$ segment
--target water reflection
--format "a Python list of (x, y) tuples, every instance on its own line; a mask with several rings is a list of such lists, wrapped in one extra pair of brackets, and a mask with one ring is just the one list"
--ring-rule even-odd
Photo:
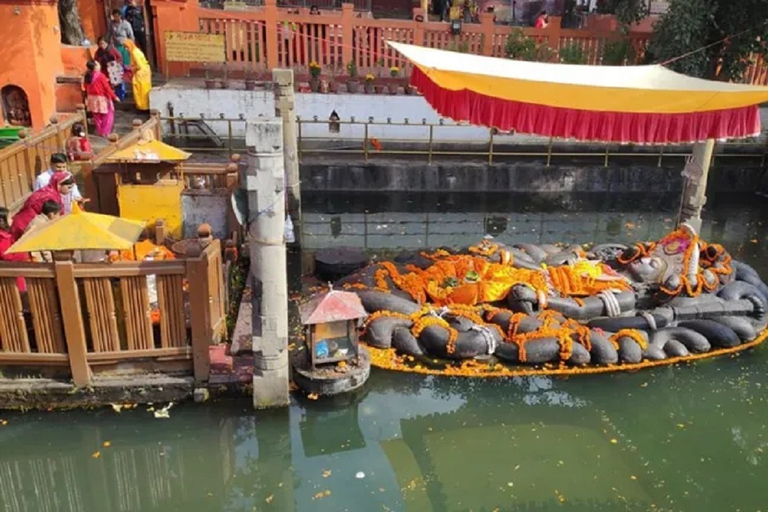
[[(648, 194), (543, 194), (534, 196), (529, 194), (358, 194), (354, 195), (318, 194), (307, 197), (304, 204), (304, 245), (309, 250), (341, 245), (361, 247), (380, 252), (395, 249), (417, 249), (442, 246), (454, 247), (473, 243), (488, 234), (505, 243), (584, 243), (629, 242), (659, 238), (674, 228), (680, 197), (674, 194)], [(702, 237), (706, 240), (725, 244), (738, 257), (754, 258), (763, 251), (756, 243), (768, 235), (768, 225), (763, 222), (768, 214), (768, 200), (749, 194), (734, 195), (713, 195), (708, 200)]]
[(246, 403), (178, 406), (169, 420), (155, 420), (148, 411), (37, 414), (5, 417), (10, 423), (0, 431), (0, 511), (192, 511), (289, 510), (309, 511), (370, 510), (433, 511), (549, 509), (566, 503), (569, 510), (757, 510), (765, 506), (762, 490), (768, 471), (763, 453), (768, 447), (768, 438), (764, 422), (768, 409), (762, 390), (768, 353), (761, 349), (737, 358), (728, 358), (687, 367), (657, 369), (634, 374), (561, 379), (535, 377), (488, 381), (436, 378), (375, 372), (366, 395), (353, 403), (296, 401), (289, 410), (272, 413), (252, 413)]

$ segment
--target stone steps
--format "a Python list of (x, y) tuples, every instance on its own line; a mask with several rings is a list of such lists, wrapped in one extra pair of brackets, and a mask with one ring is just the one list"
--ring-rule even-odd
[(228, 344), (220, 344), (209, 347), (209, 358), (210, 362), (209, 379), (209, 384), (223, 384), (246, 383), (252, 382), (253, 374), (253, 353), (242, 353), (238, 355), (231, 355)]

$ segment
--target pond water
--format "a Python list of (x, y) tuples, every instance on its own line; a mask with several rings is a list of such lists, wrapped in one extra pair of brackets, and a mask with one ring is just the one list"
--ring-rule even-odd
[[(760, 348), (747, 353), (687, 366), (652, 369), (631, 374), (554, 378), (522, 378), (488, 381), (427, 377), (374, 371), (363, 395), (354, 398), (310, 401), (297, 396), (288, 410), (254, 413), (246, 399), (173, 407), (169, 419), (155, 419), (147, 407), (117, 412), (109, 408), (83, 412), (0, 414), (0, 511), (329, 511), (489, 511), (493, 510), (644, 511), (768, 511), (768, 442), (766, 384), (768, 349)], [(508, 195), (504, 197), (357, 197), (352, 201), (317, 196), (306, 201), (305, 244), (318, 248), (329, 243), (373, 247), (415, 247), (428, 235), (430, 244), (463, 245), (491, 232), (502, 240), (587, 242), (657, 238), (673, 226), (676, 197), (552, 197), (526, 201)], [(768, 237), (768, 199), (746, 196), (711, 198), (703, 237), (726, 244), (733, 254), (768, 275), (763, 239)]]

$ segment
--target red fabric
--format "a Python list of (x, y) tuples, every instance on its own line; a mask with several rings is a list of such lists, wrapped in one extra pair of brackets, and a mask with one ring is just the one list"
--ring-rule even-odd
[(70, 172), (55, 172), (52, 177), (48, 185), (32, 193), (28, 198), (18, 213), (14, 214), (10, 233), (14, 240), (18, 240), (24, 233), (29, 224), (36, 216), (42, 212), (42, 208), (45, 202), (49, 200), (56, 201), (64, 212), (64, 206), (61, 193), (58, 188), (59, 183), (72, 176)]
[[(0, 261), (29, 261), (29, 256), (25, 253), (6, 254), (6, 251), (10, 248), (14, 241), (12, 235), (8, 232), (0, 229)], [(24, 279), (20, 277), (17, 277), (17, 286), (21, 292), (26, 292), (26, 284)]]
[(89, 160), (93, 155), (93, 149), (87, 137), (71, 136), (67, 142), (67, 150), (70, 161), (78, 161)]
[(500, 99), (467, 90), (452, 91), (441, 88), (416, 66), (411, 73), (411, 84), (419, 90), (427, 101), (439, 114), (457, 121), (466, 121), (475, 125), (494, 127), (500, 130), (585, 141), (628, 142), (643, 144), (663, 144), (695, 142), (710, 139), (722, 139), (754, 136), (760, 132), (760, 120), (758, 106), (752, 106), (714, 111), (677, 114), (631, 113), (590, 111), (548, 106)]
[(122, 55), (120, 53), (113, 45), (109, 45), (106, 50), (100, 48), (96, 51), (95, 55), (95, 59), (99, 62), (103, 70), (106, 71), (108, 63), (112, 61), (115, 61), (122, 65), (123, 63)]
[(112, 88), (106, 75), (100, 72), (93, 72), (90, 84), (86, 83), (85, 88), (86, 94), (90, 96), (103, 96), (112, 99), (114, 102), (119, 100)]

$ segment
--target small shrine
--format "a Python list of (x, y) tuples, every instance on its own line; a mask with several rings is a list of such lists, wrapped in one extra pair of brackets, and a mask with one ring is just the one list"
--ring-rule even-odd
[(367, 351), (359, 345), (358, 326), (367, 314), (357, 294), (343, 291), (335, 290), (331, 287), (328, 291), (317, 295), (299, 307), (300, 317), (305, 330), (305, 346), (299, 348), (294, 357), (294, 379), (299, 387), (311, 394), (324, 395), (332, 395), (357, 389), (367, 380), (370, 370), (370, 358)]
[(359, 352), (359, 344), (357, 330), (357, 325), (359, 321), (365, 318), (367, 314), (358, 296), (353, 293), (335, 290), (331, 288), (328, 292), (318, 295), (300, 307), (301, 322), (305, 326), (307, 347), (310, 351), (310, 364), (313, 369), (319, 364), (337, 363), (341, 361), (346, 361), (357, 357)]

